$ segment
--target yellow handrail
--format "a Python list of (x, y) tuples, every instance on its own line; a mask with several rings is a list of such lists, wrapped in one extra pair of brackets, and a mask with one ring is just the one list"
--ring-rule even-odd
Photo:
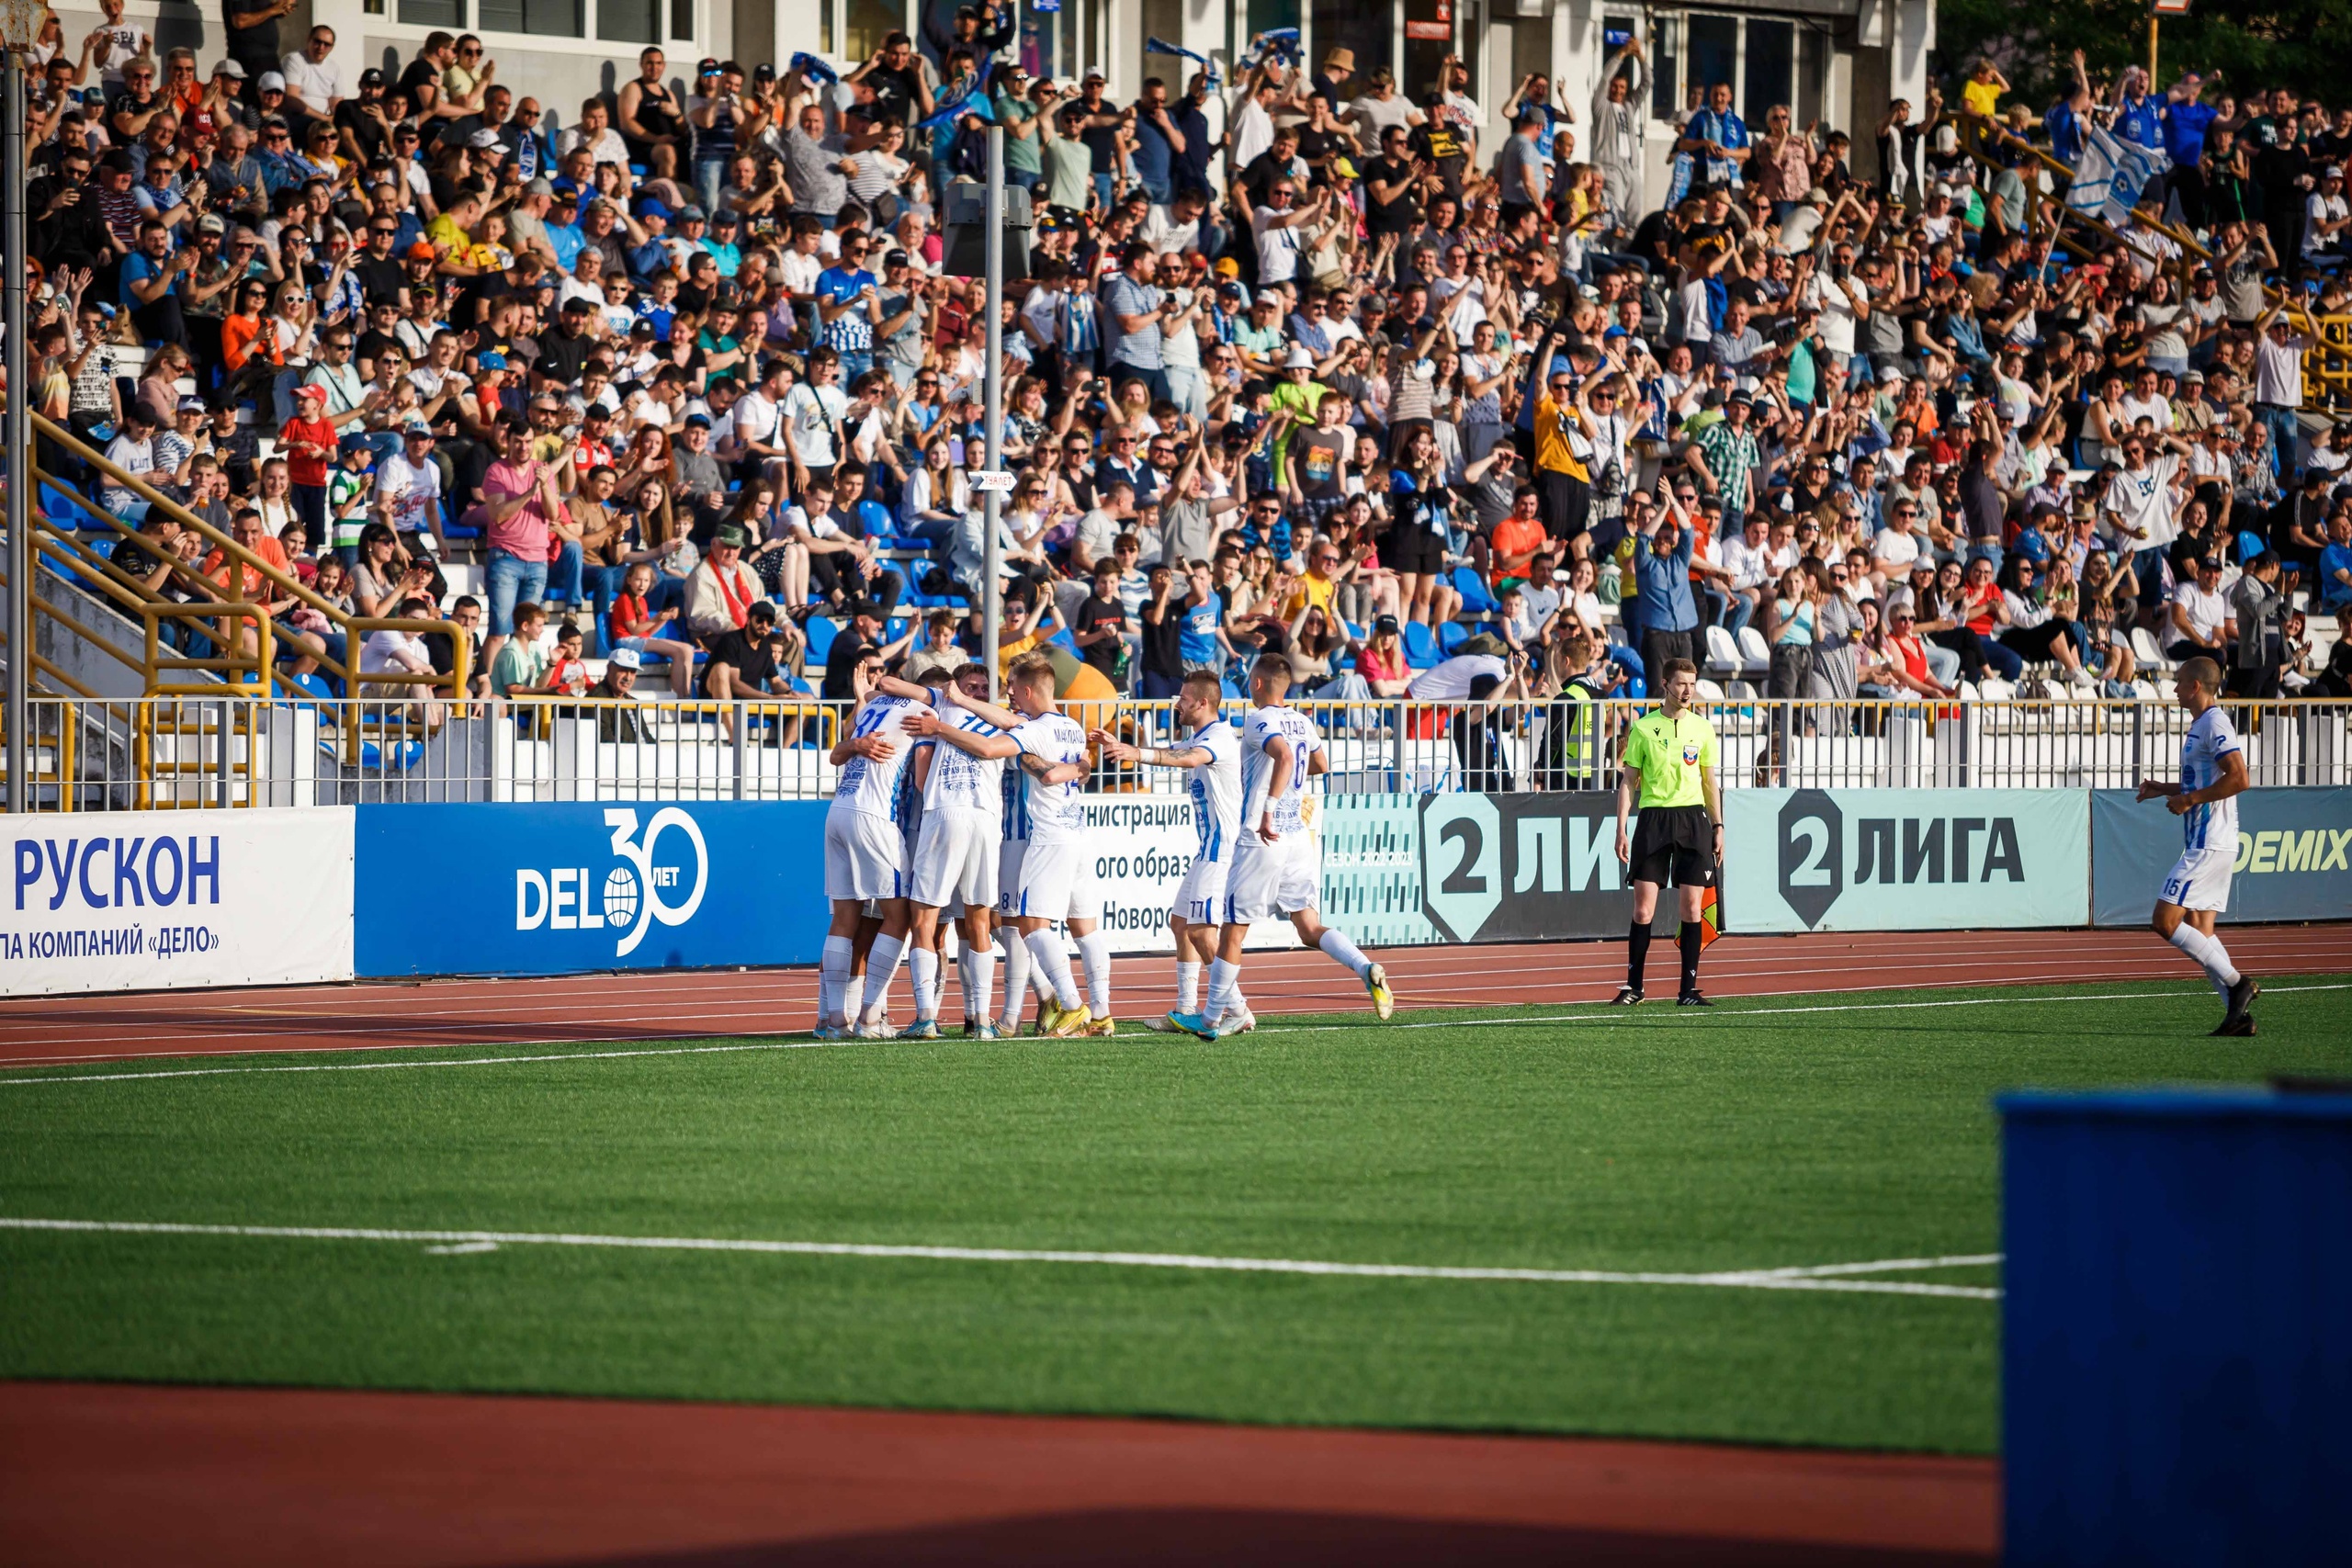
[[(391, 629), (415, 636), (441, 635), (452, 638), (454, 666), (448, 676), (369, 674), (368, 681), (429, 685), (453, 696), (464, 694), (471, 654), (471, 640), (447, 622), (352, 615), (162, 493), (143, 479), (120, 468), (63, 428), (36, 412), (28, 416), (37, 433), (59, 446), (213, 545), (216, 553), (256, 573), (288, 596), (316, 611), (345, 632), (345, 660), (321, 659), (321, 663), (351, 685), (362, 679), (356, 668), (358, 645), (373, 631)], [(35, 477), (72, 493), (91, 513), (128, 537), (138, 532), (52, 474), (35, 468)], [(222, 586), (181, 563), (174, 563), (176, 575), (215, 595)]]

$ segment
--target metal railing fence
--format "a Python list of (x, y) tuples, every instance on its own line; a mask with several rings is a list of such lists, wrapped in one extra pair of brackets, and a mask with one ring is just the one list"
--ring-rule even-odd
[[(779, 801), (829, 798), (840, 775), (829, 750), (844, 731), (848, 705), (807, 699), (742, 702), (561, 698), (454, 703), (439, 699), (269, 700), (234, 693), (110, 701), (40, 695), (31, 704), (28, 746), (37, 810), (76, 811), (447, 802)], [(2123, 700), (1950, 703), (1735, 700), (1702, 706), (1717, 731), (1722, 787), (2130, 788), (2144, 778), (2175, 779), (2188, 715), (2173, 704)], [(1648, 705), (1623, 702), (1451, 703), (1390, 699), (1302, 703), (1328, 749), (1327, 794), (1611, 789), (1625, 729)], [(2352, 784), (2352, 702), (2229, 703), (2256, 784)], [(1070, 704), (1072, 717), (1139, 746), (1167, 746), (1182, 738), (1172, 702)], [(1087, 787), (1099, 794), (1175, 789), (1180, 780), (1167, 770), (1126, 766), (1099, 756)]]

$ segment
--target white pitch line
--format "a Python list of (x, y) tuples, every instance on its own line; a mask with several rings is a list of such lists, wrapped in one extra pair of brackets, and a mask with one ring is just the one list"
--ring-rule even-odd
[[(857, 1040), (831, 1042), (795, 1038), (722, 1045), (637, 1048), (454, 1059), (209, 1067), (96, 1074), (46, 1075), (36, 1072), (0, 1076), (0, 1087), (271, 1074), (414, 1070), (711, 1054), (729, 1054), (897, 1043)], [(1727, 1008), (1705, 1016), (1740, 1018), (1987, 1006), (2018, 1003), (2021, 998), (2003, 997), (1784, 1008)], [(1629, 1011), (1590, 1010), (1573, 1014), (1420, 1021), (1386, 1026), (1405, 1031), (1475, 1027), (1508, 1027), (1552, 1024), (1611, 1025), (1638, 1021)], [(2073, 1003), (2113, 1000), (2188, 999), (2209, 995), (2209, 987), (2193, 989), (2055, 996), (2028, 998), (2030, 1002)], [(1258, 1035), (1345, 1032), (1378, 1025), (1366, 1023), (1275, 1026), (1256, 1030)], [(2265, 996), (2352, 989), (2352, 982), (2267, 987)], [(1656, 1022), (1682, 1018), (1680, 1012), (1663, 1010), (1643, 1015), (1641, 1021)], [(1021, 1043), (1042, 1043), (1033, 1036), (1018, 1036)]]
[[(438, 1254), (492, 1250), (507, 1245), (971, 1262), (1063, 1264), (1222, 1272), (1506, 1282), (1670, 1286), (1871, 1293), (1991, 1301), (2001, 1297), (1996, 1288), (1825, 1277), (1818, 1272), (1741, 1271), (1698, 1273), (1432, 1266), (1114, 1251), (1041, 1250), (913, 1245), (612, 1235), (592, 1234), (242, 1225), (0, 1217), (3, 1230), (418, 1244)], [(1825, 1267), (1849, 1273), (1912, 1269), (1988, 1261), (1984, 1257), (1943, 1262), (1919, 1258)]]

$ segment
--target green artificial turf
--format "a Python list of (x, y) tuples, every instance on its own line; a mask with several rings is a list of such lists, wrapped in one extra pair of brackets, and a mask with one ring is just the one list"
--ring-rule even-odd
[[(2097, 985), (2095, 1001), (2055, 991), (1883, 994), (1728, 1002), (1713, 1011), (1499, 1009), (1471, 1014), (1272, 1021), (1255, 1036), (1209, 1045), (1138, 1032), (1104, 1041), (907, 1043), (610, 1056), (591, 1045), (77, 1066), (0, 1077), (560, 1055), (503, 1065), (0, 1085), (0, 1215), (1144, 1251), (1374, 1262), (1696, 1272), (1996, 1251), (1996, 1089), (2352, 1070), (2348, 995), (2273, 981), (2256, 1041), (2207, 1040), (2218, 1004), (2202, 987)], [(452, 1256), (406, 1243), (0, 1231), (0, 1375), (535, 1392), (1614, 1434), (1978, 1452), (1995, 1446), (1997, 1303), (1977, 1300), (1687, 1288), (1205, 1273), (1098, 1266), (508, 1247)], [(1982, 1268), (1889, 1277), (1989, 1286)], [(1890, 1008), (1962, 996), (1993, 1005)]]

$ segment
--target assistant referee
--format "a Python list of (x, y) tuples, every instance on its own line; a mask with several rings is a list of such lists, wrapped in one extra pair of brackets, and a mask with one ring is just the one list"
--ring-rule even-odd
[[(1697, 669), (1690, 660), (1671, 660), (1663, 664), (1663, 705), (1635, 719), (1625, 739), (1617, 799), (1616, 854), (1627, 866), (1635, 905), (1629, 933), (1628, 979), (1611, 1005), (1629, 1006), (1643, 1001), (1645, 965), (1659, 892), (1669, 881), (1679, 889), (1681, 976), (1679, 1006), (1712, 1006), (1697, 987), (1702, 942), (1702, 891), (1717, 881), (1723, 830), (1720, 795), (1715, 774), (1717, 739), (1713, 724), (1691, 706), (1697, 695)], [(1627, 819), (1638, 790), (1639, 823), (1629, 840)]]

